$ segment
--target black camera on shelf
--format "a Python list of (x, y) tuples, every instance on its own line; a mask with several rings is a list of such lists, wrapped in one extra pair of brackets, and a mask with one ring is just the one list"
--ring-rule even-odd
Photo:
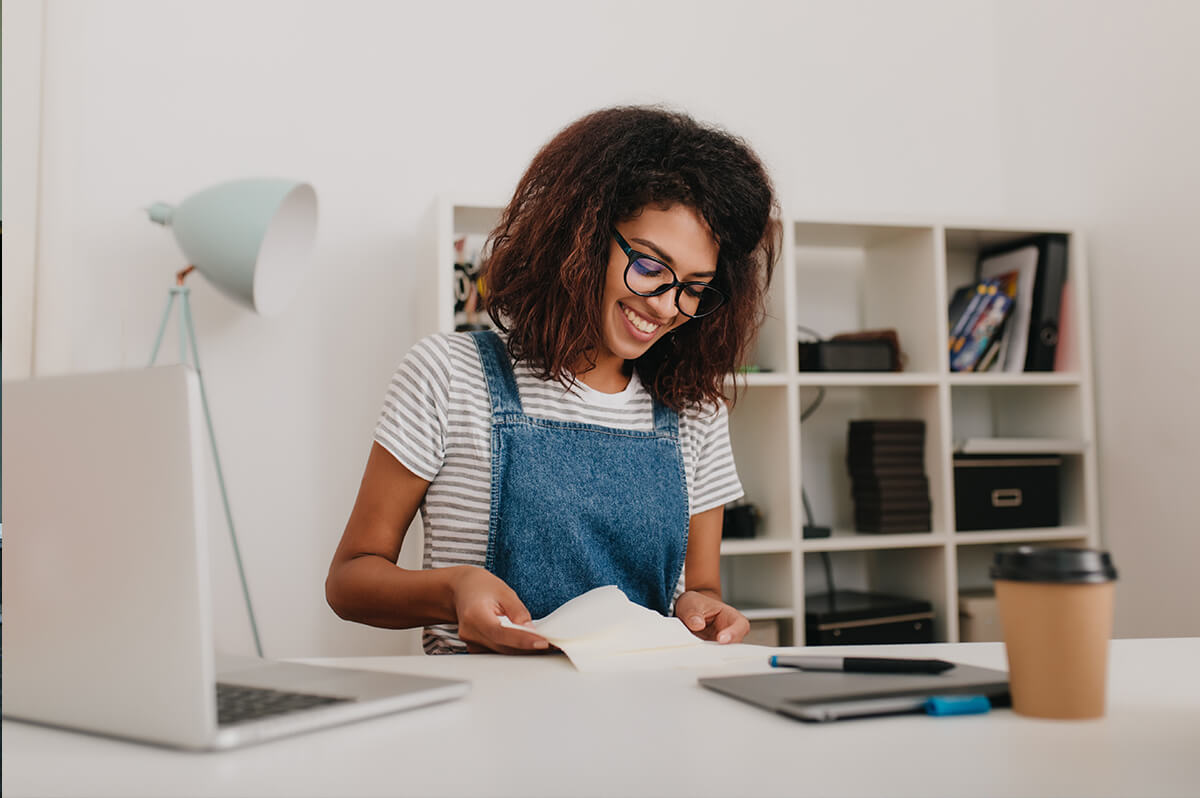
[(761, 523), (761, 514), (755, 505), (746, 503), (740, 503), (725, 507), (722, 533), (722, 538), (748, 539), (756, 536)]

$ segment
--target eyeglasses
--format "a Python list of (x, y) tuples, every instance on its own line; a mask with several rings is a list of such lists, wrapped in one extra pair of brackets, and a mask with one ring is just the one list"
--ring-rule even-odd
[(718, 309), (726, 299), (725, 294), (708, 283), (696, 281), (680, 281), (670, 266), (657, 258), (633, 249), (615, 228), (613, 232), (615, 240), (629, 259), (624, 275), (625, 285), (635, 294), (646, 297), (658, 296), (676, 288), (675, 303), (679, 311), (688, 317), (695, 318), (707, 315)]

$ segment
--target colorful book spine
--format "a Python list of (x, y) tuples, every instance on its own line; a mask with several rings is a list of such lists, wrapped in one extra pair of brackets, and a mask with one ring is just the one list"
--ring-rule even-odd
[(1000, 292), (1000, 287), (995, 280), (985, 280), (977, 283), (971, 300), (950, 332), (950, 371), (958, 371), (953, 365), (966, 345), (967, 339), (978, 322), (990, 300)]
[(989, 296), (995, 293), (995, 284), (989, 279), (975, 284), (971, 297), (965, 308), (951, 329), (949, 340), (949, 353), (952, 362), (965, 344), (966, 337), (969, 333), (978, 317), (978, 315)]
[(990, 297), (986, 305), (980, 313), (976, 323), (966, 338), (962, 347), (951, 362), (951, 370), (963, 372), (974, 371), (982, 358), (988, 353), (990, 347), (997, 339), (1003, 329), (1005, 321), (1013, 305), (1013, 299), (1004, 291), (996, 290)]

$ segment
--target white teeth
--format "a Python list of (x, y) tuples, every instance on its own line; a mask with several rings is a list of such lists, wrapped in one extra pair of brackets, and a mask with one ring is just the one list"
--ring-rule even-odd
[(635, 328), (644, 333), (649, 334), (657, 330), (660, 325), (654, 324), (647, 321), (628, 308), (623, 308), (624, 315), (628, 318)]

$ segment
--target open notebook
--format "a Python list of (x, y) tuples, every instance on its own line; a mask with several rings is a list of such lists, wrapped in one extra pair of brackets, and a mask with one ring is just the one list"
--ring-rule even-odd
[(517, 625), (505, 616), (500, 619), (503, 626), (534, 632), (562, 650), (579, 671), (640, 670), (703, 666), (743, 660), (763, 660), (774, 649), (746, 644), (719, 644), (698, 639), (678, 618), (669, 618), (630, 601), (618, 587), (610, 585), (593, 589), (564, 604), (549, 615), (526, 625)]

